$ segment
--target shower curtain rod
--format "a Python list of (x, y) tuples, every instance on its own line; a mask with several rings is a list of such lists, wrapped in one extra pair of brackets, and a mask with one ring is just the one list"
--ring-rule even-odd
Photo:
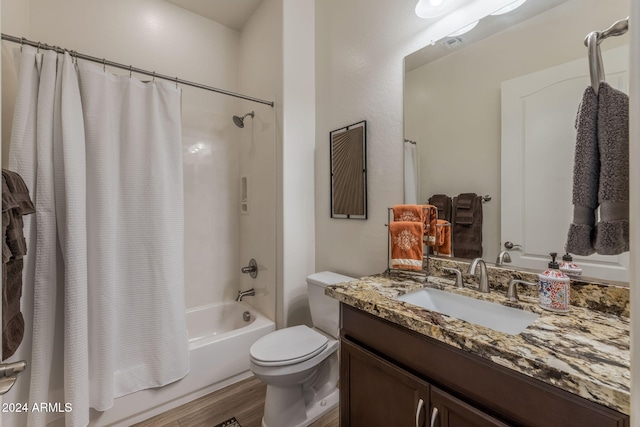
[(133, 72), (146, 75), (155, 78), (171, 81), (180, 84), (210, 91), (250, 101), (268, 105), (274, 107), (274, 102), (248, 96), (194, 82), (189, 81), (149, 71), (104, 59), (72, 51), (55, 46), (51, 46), (44, 43), (31, 41), (26, 39), (13, 36), (2, 33), (0, 39), (24, 45), (29, 45), (41, 49), (52, 50), (58, 53), (68, 52), (73, 56), (77, 58), (103, 64), (103, 66), (109, 66), (127, 70), (131, 73)]

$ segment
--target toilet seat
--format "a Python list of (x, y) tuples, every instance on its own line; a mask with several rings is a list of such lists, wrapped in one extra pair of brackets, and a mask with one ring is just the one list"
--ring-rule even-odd
[(273, 332), (261, 338), (254, 343), (250, 349), (250, 353), (251, 361), (257, 365), (262, 366), (282, 366), (291, 365), (303, 362), (312, 358), (319, 354), (326, 349), (329, 341), (327, 337), (304, 325), (286, 328)]

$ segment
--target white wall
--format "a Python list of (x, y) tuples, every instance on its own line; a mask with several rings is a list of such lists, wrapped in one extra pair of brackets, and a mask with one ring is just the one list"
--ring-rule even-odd
[(276, 160), (277, 146), (281, 144), (281, 136), (277, 128), (275, 108), (281, 109), (282, 88), (282, 0), (264, 0), (244, 26), (240, 35), (239, 88), (241, 93), (278, 103), (277, 108), (246, 101), (241, 101), (235, 114), (244, 114), (253, 110), (256, 114), (253, 120), (247, 118), (245, 128), (236, 130), (240, 135), (241, 146), (240, 157), (240, 175), (247, 175), (249, 180), (249, 213), (240, 215), (240, 263), (245, 266), (252, 257), (259, 263), (259, 274), (255, 280), (244, 274), (240, 279), (241, 289), (255, 288), (256, 296), (245, 300), (272, 319), (276, 320), (276, 288), (277, 282), (276, 265)]
[[(370, 0), (324, 0), (316, 2), (316, 97), (317, 105), (315, 173), (316, 270), (331, 270), (352, 276), (359, 276), (381, 272), (387, 268), (387, 207), (403, 202), (403, 131), (402, 120), (403, 57), (425, 44), (426, 23), (414, 14), (414, 1)], [(329, 131), (367, 119), (368, 220), (330, 219)]]
[(315, 88), (315, 51), (314, 0), (283, 0), (283, 72), (281, 174), (279, 178), (282, 190), (279, 217), (282, 232), (280, 246), (281, 278), (281, 292), (278, 310), (278, 326), (311, 323), (306, 286), (306, 277), (315, 271), (314, 184), (314, 153), (316, 121)]
[[(492, 195), (491, 202), (483, 205), (483, 259), (494, 261), (500, 251), (501, 155), (501, 82), (533, 72), (585, 57), (585, 48), (581, 42), (583, 36), (594, 28), (605, 28), (620, 17), (629, 14), (629, 0), (615, 0), (604, 3), (598, 0), (572, 0), (493, 36), (455, 51), (440, 59), (409, 72), (405, 77), (405, 137), (418, 142), (421, 181), (419, 201), (425, 202), (433, 194), (441, 193), (453, 196), (465, 192)], [(604, 51), (628, 42), (628, 37), (614, 37), (601, 46)]]

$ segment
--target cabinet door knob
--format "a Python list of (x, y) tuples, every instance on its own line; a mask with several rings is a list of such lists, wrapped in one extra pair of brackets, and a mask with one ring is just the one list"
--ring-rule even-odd
[(419, 400), (416, 411), (415, 425), (416, 427), (420, 427), (419, 422), (421, 412), (423, 407), (424, 407), (424, 403), (423, 399), (419, 399)]
[(438, 416), (438, 411), (437, 407), (434, 406), (432, 412), (430, 427), (434, 427), (437, 425), (435, 424)]

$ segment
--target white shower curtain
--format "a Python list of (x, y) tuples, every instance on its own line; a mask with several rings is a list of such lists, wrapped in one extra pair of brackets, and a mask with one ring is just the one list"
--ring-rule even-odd
[[(52, 364), (56, 346), (64, 349), (64, 397), (58, 400), (72, 405), (73, 410), (65, 414), (67, 426), (86, 426), (89, 421), (89, 407), (103, 412), (112, 406), (114, 398), (147, 388), (162, 386), (182, 378), (188, 371), (188, 349), (183, 288), (183, 200), (180, 109), (180, 91), (173, 84), (161, 82), (144, 83), (128, 76), (116, 76), (95, 65), (81, 61), (76, 65), (68, 54), (40, 53), (24, 45), (20, 63), (19, 82), (10, 153), (10, 166), (24, 177), (36, 204), (36, 222), (25, 228), (28, 242), (34, 242), (25, 261), (24, 279), (33, 281), (34, 307), (30, 402), (55, 402), (49, 382), (51, 372), (63, 368)], [(29, 425), (45, 425), (45, 413), (29, 413)], [(62, 329), (63, 342), (56, 344), (53, 337), (56, 329)]]
[(416, 144), (405, 140), (404, 145), (404, 204), (418, 204), (419, 186), (419, 175), (418, 170), (417, 149)]

